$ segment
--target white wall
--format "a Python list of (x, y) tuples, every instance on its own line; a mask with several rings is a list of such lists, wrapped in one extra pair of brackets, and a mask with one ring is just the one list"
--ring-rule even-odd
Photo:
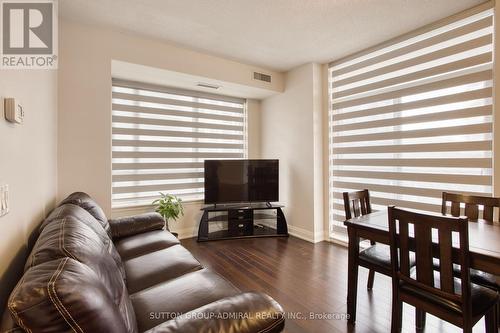
[[(101, 205), (108, 216), (119, 216), (137, 213), (152, 208), (146, 207), (112, 213), (111, 206), (111, 84), (112, 60), (153, 67), (163, 70), (175, 71), (215, 79), (233, 84), (244, 85), (276, 93), (284, 90), (283, 74), (181, 48), (157, 41), (126, 35), (119, 32), (87, 26), (61, 20), (59, 32), (59, 89), (58, 112), (59, 117), (58, 134), (58, 201), (74, 191), (86, 191)], [(260, 143), (260, 133), (258, 128), (260, 124), (259, 105), (258, 101), (250, 101), (248, 110), (249, 114), (249, 155), (255, 158), (259, 157)], [(199, 209), (203, 205), (199, 203), (186, 203), (186, 214), (174, 228), (184, 237), (194, 235), (199, 218)], [(272, 74), (274, 81), (270, 84), (253, 80), (253, 71), (260, 71)]]
[(280, 160), (280, 201), (286, 206), (284, 210), (289, 227), (289, 232), (293, 235), (314, 242), (324, 240), (323, 221), (323, 127), (322, 76), (321, 65), (310, 63), (287, 72), (285, 81), (286, 89), (284, 93), (263, 100), (261, 108), (261, 154), (262, 158), (276, 158)]
[[(10, 291), (19, 269), (23, 270), (28, 238), (35, 227), (55, 205), (56, 193), (57, 144), (56, 140), (57, 124), (57, 73), (52, 70), (0, 70), (0, 184), (8, 184), (10, 189), (10, 213), (0, 218), (0, 296), (0, 307), (5, 301), (5, 293)], [(22, 104), (26, 113), (24, 124), (20, 125), (14, 125), (7, 122), (4, 118), (3, 101), (4, 97), (16, 97)]]

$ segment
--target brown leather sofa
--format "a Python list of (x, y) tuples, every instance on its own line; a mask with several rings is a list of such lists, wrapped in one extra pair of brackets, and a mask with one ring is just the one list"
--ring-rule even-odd
[(8, 303), (12, 324), (3, 323), (3, 327), (11, 332), (163, 332), (281, 332), (284, 327), (283, 311), (279, 304), (267, 295), (255, 292), (242, 293), (224, 278), (203, 267), (179, 242), (172, 234), (164, 230), (164, 221), (160, 215), (153, 213), (108, 221), (102, 210), (87, 194), (78, 192), (69, 196), (41, 223), (39, 236), (26, 262), (24, 274), (11, 294)]

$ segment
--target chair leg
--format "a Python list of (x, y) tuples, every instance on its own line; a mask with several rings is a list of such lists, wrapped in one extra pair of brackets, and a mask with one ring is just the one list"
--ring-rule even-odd
[(367, 284), (367, 288), (368, 290), (372, 290), (374, 282), (375, 271), (371, 269), (370, 268), (369, 272)]
[(468, 326), (464, 326), (463, 329), (463, 333), (473, 333), (472, 328), (469, 324)]
[(426, 312), (417, 308), (416, 309), (415, 313), (416, 323), (416, 329), (418, 330), (422, 330), (425, 328), (426, 318)]
[(500, 328), (500, 302), (498, 302), (495, 307), (496, 309), (496, 322), (498, 327)]
[(473, 326), (474, 326), (470, 317), (466, 316), (464, 316), (463, 319), (463, 324), (462, 329), (463, 333), (472, 333), (473, 331)]
[(402, 322), (402, 302), (396, 299), (393, 299), (392, 308), (391, 329), (391, 333), (397, 333), (401, 332)]
[(358, 289), (358, 274), (359, 268), (358, 264), (359, 260), (359, 238), (354, 228), (348, 228), (349, 243), (348, 246), (348, 279), (347, 302), (347, 312), (349, 317), (348, 322), (352, 325), (355, 323), (356, 319), (357, 287)]
[(497, 328), (496, 318), (497, 314), (497, 306), (493, 306), (485, 315), (485, 332), (488, 333), (495, 333), (498, 331)]

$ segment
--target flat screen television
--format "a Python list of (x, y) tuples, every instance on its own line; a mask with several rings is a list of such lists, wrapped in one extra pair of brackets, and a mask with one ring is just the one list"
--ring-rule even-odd
[(204, 167), (205, 183), (204, 181), (205, 197), (205, 204), (233, 203), (252, 202), (274, 202), (279, 201), (279, 161), (266, 159), (252, 160), (205, 160)]

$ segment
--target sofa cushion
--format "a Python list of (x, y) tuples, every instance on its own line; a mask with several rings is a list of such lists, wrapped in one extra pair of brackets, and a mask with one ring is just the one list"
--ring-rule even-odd
[(180, 276), (194, 270), (198, 270), (202, 268), (200, 263), (181, 245), (176, 245), (160, 250), (141, 256), (130, 259), (124, 262), (127, 278), (127, 286), (130, 294), (146, 289), (159, 283), (167, 281)]
[(132, 236), (121, 239), (115, 242), (115, 246), (122, 259), (125, 260), (172, 246), (180, 243), (178, 239), (169, 232), (162, 230), (155, 230)]
[[(267, 295), (256, 292), (248, 292), (224, 298), (201, 307), (167, 321), (144, 333), (166, 333), (189, 332), (229, 332), (248, 333), (263, 332), (270, 333), (280, 332), (283, 330), (285, 321), (283, 309), (276, 301)], [(244, 314), (244, 316), (239, 316), (238, 320), (221, 319), (217, 318), (218, 314)]]
[(105, 214), (101, 207), (87, 194), (82, 192), (74, 192), (62, 201), (60, 205), (68, 204), (73, 204), (79, 206), (89, 212), (101, 225), (111, 238), (111, 232), (109, 224)]
[(237, 288), (219, 275), (204, 269), (186, 274), (174, 279), (134, 294), (130, 295), (137, 319), (138, 329), (142, 332), (154, 327), (180, 313), (185, 313), (222, 298), (235, 295), (240, 293)]
[(28, 269), (11, 294), (8, 303), (8, 308), (18, 324), (27, 332), (114, 332), (118, 333), (125, 332), (136, 333), (137, 329), (133, 318), (124, 317), (119, 308), (114, 302), (99, 276), (88, 266), (68, 257), (46, 262)]
[(123, 279), (125, 279), (125, 272), (121, 258), (115, 247), (115, 246), (111, 239), (100, 223), (87, 211), (79, 206), (72, 204), (64, 204), (54, 209), (42, 223), (39, 228), (40, 235), (46, 227), (54, 221), (60, 221), (62, 218), (70, 216), (92, 229), (97, 236), (104, 245), (104, 247), (108, 249), (109, 254), (113, 257), (122, 275)]

